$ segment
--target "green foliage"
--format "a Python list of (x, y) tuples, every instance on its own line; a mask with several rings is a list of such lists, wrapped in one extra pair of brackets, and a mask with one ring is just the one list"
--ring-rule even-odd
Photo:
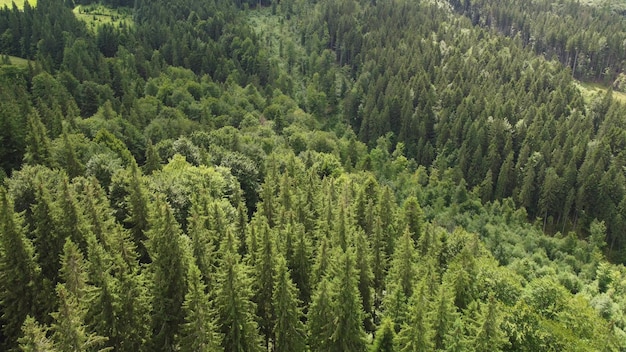
[(0, 50), (4, 59), (24, 57), (24, 66), (3, 65), (0, 72), (0, 175), (8, 191), (0, 191), (0, 262), (3, 348), (31, 350), (174, 350), (275, 351), (508, 350), (624, 350), (626, 273), (617, 263), (626, 258), (626, 191), (623, 98), (607, 86), (621, 87), (624, 62), (624, 25), (615, 5), (588, 7), (586, 2), (537, 0), (530, 3), (488, 0), (423, 2), (391, 1), (221, 1), (107, 0), (97, 5), (85, 1), (48, 0), (0, 9)]

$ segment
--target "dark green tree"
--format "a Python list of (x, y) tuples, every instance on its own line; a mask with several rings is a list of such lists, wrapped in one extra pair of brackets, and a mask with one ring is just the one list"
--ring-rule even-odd
[(403, 324), (401, 329), (397, 336), (397, 343), (401, 351), (410, 351), (414, 352), (423, 351), (429, 351), (434, 349), (433, 337), (434, 333), (428, 317), (429, 305), (425, 283), (421, 282), (415, 290), (408, 307), (407, 321)]
[(57, 352), (53, 342), (47, 336), (49, 328), (41, 326), (33, 317), (27, 315), (22, 328), (23, 335), (18, 340), (20, 350), (24, 352)]
[(332, 351), (333, 346), (332, 339), (335, 326), (334, 305), (331, 299), (330, 284), (328, 277), (323, 277), (317, 286), (313, 294), (312, 300), (307, 317), (307, 329), (309, 333), (309, 338), (308, 343), (309, 347), (312, 352)]
[(279, 255), (276, 261), (276, 276), (275, 289), (272, 301), (274, 308), (275, 317), (274, 334), (275, 338), (273, 350), (277, 352), (295, 352), (306, 351), (306, 334), (304, 325), (302, 322), (303, 314), (299, 306), (300, 302), (298, 298), (299, 294), (298, 290), (292, 281), (287, 266), (286, 260)]
[(364, 314), (358, 288), (358, 268), (356, 268), (355, 255), (353, 249), (349, 249), (348, 251), (340, 254), (336, 262), (336, 266), (331, 287), (331, 294), (334, 299), (333, 311), (334, 319), (334, 329), (331, 339), (331, 349), (335, 351), (366, 351), (366, 337), (363, 325), (363, 318)]
[(382, 322), (377, 331), (375, 339), (373, 345), (371, 349), (372, 352), (392, 352), (396, 351), (395, 347), (394, 342), (396, 335), (393, 321), (389, 318), (383, 318)]
[(183, 309), (185, 313), (185, 322), (178, 337), (180, 350), (185, 351), (214, 352), (218, 352), (222, 351), (221, 344), (221, 337), (217, 332), (214, 322), (214, 313), (210, 306), (210, 299), (205, 290), (205, 285), (202, 280), (202, 276), (200, 271), (194, 262), (190, 260), (188, 271), (188, 290), (183, 305)]
[(0, 187), (0, 250), (2, 254), (0, 258), (0, 304), (2, 308), (2, 332), (6, 339), (3, 347), (8, 350), (16, 346), (17, 338), (20, 334), (22, 327), (27, 316), (35, 316), (39, 311), (38, 302), (39, 290), (43, 289), (41, 285), (41, 270), (36, 262), (34, 249), (30, 240), (26, 238), (26, 232), (23, 223), (23, 217), (15, 213), (13, 205), (5, 189)]
[(222, 346), (225, 351), (242, 352), (262, 352), (262, 346), (255, 315), (256, 307), (252, 299), (252, 282), (248, 275), (249, 268), (242, 263), (237, 250), (238, 246), (237, 240), (231, 231), (227, 231), (227, 236), (223, 238), (220, 245), (221, 259), (216, 276), (215, 303), (218, 314), (219, 329), (223, 335)]
[(45, 126), (42, 122), (36, 110), (32, 110), (34, 111), (28, 116), (27, 123), (28, 130), (26, 136), (26, 152), (24, 156), (24, 161), (31, 165), (39, 164), (48, 166), (51, 160), (50, 149), (50, 143)]
[(171, 351), (175, 349), (175, 340), (184, 321), (184, 312), (182, 307), (187, 289), (187, 270), (189, 258), (186, 254), (182, 240), (180, 228), (174, 217), (170, 206), (161, 199), (157, 198), (155, 210), (150, 219), (149, 230), (146, 234), (148, 241), (146, 245), (151, 259), (150, 268), (152, 283), (152, 319), (153, 339), (151, 343), (154, 349), (165, 351)]

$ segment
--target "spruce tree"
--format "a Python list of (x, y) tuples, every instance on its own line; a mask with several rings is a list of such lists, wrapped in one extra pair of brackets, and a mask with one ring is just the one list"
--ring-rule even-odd
[(2, 314), (2, 332), (6, 339), (4, 346), (5, 350), (15, 347), (21, 329), (27, 316), (35, 316), (38, 312), (38, 291), (42, 289), (41, 284), (41, 270), (35, 261), (35, 253), (31, 242), (26, 237), (22, 217), (14, 212), (13, 204), (4, 188), (0, 188), (0, 302)]
[(149, 226), (149, 214), (150, 212), (146, 192), (142, 183), (142, 177), (140, 172), (135, 163), (131, 163), (130, 178), (127, 191), (129, 195), (127, 199), (129, 211), (129, 216), (125, 220), (126, 224), (131, 231), (132, 237), (135, 242), (141, 263), (146, 263), (150, 262), (150, 257), (144, 243), (147, 239), (146, 232)]
[(273, 332), (275, 337), (274, 348), (274, 352), (302, 352), (306, 351), (306, 335), (305, 328), (302, 322), (303, 314), (299, 306), (298, 291), (291, 279), (287, 264), (284, 258), (279, 255), (276, 261), (276, 278), (275, 289), (272, 301), (275, 314), (275, 323)]
[(375, 328), (373, 320), (373, 294), (372, 289), (373, 279), (373, 275), (370, 264), (370, 246), (363, 232), (360, 231), (353, 235), (356, 237), (355, 242), (356, 247), (355, 251), (356, 267), (358, 271), (358, 287), (361, 299), (361, 303), (365, 314), (363, 324), (367, 332), (373, 332)]
[(204, 284), (210, 287), (213, 281), (212, 277), (215, 272), (215, 268), (216, 256), (214, 243), (212, 241), (210, 231), (206, 226), (207, 216), (203, 215), (199, 199), (196, 197), (192, 203), (190, 213), (188, 220), (188, 228), (187, 232), (191, 240), (191, 246), (192, 254), (195, 264), (200, 271)]
[(27, 164), (32, 165), (40, 164), (41, 165), (49, 165), (51, 160), (50, 147), (50, 143), (45, 126), (42, 122), (40, 117), (36, 110), (34, 110), (28, 115), (27, 124), (28, 130), (26, 136), (26, 152), (24, 156), (24, 160)]
[(150, 229), (147, 233), (148, 241), (147, 246), (151, 260), (150, 268), (152, 283), (152, 324), (153, 332), (152, 349), (166, 351), (174, 350), (175, 336), (179, 333), (180, 327), (184, 320), (184, 313), (182, 307), (187, 289), (186, 277), (187, 261), (181, 237), (181, 232), (178, 224), (174, 218), (171, 208), (162, 199), (158, 198), (156, 204), (156, 208), (150, 219)]
[(179, 337), (178, 348), (182, 351), (213, 352), (218, 352), (222, 351), (221, 344), (221, 337), (217, 332), (214, 322), (214, 313), (211, 309), (209, 296), (206, 292), (206, 287), (202, 279), (202, 274), (194, 262), (190, 260), (188, 271), (188, 290), (186, 294), (183, 309), (185, 313), (185, 322), (182, 327)]
[(453, 288), (445, 284), (441, 284), (439, 288), (439, 293), (434, 303), (432, 319), (432, 325), (434, 332), (434, 345), (437, 350), (443, 350), (446, 346), (446, 336), (452, 331), (455, 320), (459, 317), (459, 315), (454, 304), (454, 292)]
[(429, 351), (433, 350), (434, 346), (432, 338), (434, 334), (428, 318), (429, 306), (425, 282), (421, 282), (411, 298), (408, 309), (407, 320), (403, 325), (397, 337), (397, 343), (401, 351), (409, 351), (414, 352), (425, 351)]
[(402, 208), (403, 220), (404, 225), (407, 227), (414, 241), (417, 242), (420, 237), (422, 233), (423, 223), (423, 212), (417, 199), (414, 195), (405, 200)]
[(502, 318), (498, 308), (498, 302), (493, 295), (490, 295), (486, 307), (483, 308), (479, 318), (475, 336), (472, 342), (473, 346), (476, 351), (501, 351), (508, 341), (501, 327)]
[(358, 288), (358, 272), (356, 266), (353, 249), (349, 249), (348, 251), (340, 254), (337, 260), (334, 276), (331, 287), (331, 294), (334, 299), (333, 312), (335, 324), (333, 333), (331, 339), (331, 348), (335, 351), (351, 351), (358, 352), (366, 350), (366, 336), (363, 327), (363, 318), (364, 314)]
[(372, 352), (394, 352), (395, 350), (394, 340), (396, 335), (394, 329), (394, 325), (393, 321), (389, 318), (384, 318), (381, 324), (376, 333), (375, 338), (373, 345), (371, 349)]
[(417, 275), (416, 260), (416, 252), (413, 239), (411, 233), (407, 227), (401, 238), (397, 241), (386, 280), (387, 294), (384, 298), (383, 303), (385, 315), (393, 319), (396, 324), (401, 324), (404, 320), (406, 313), (408, 300), (412, 295)]
[(143, 167), (143, 170), (146, 175), (150, 175), (154, 172), (160, 170), (162, 167), (162, 161), (155, 147), (149, 139), (148, 144), (146, 148), (145, 157), (145, 163)]
[(259, 319), (259, 326), (261, 334), (265, 337), (265, 346), (269, 349), (270, 340), (273, 340), (274, 313), (272, 303), (272, 297), (274, 292), (275, 274), (276, 265), (275, 263), (277, 251), (273, 232), (266, 221), (259, 221), (260, 227), (256, 229), (259, 234), (259, 245), (255, 263), (253, 268), (255, 281), (254, 283), (255, 291), (253, 298), (257, 308), (257, 316)]
[(58, 284), (56, 290), (59, 303), (59, 307), (57, 312), (51, 314), (54, 319), (52, 326), (53, 333), (52, 337), (57, 347), (61, 351), (100, 351), (99, 347), (103, 345), (107, 339), (92, 333), (84, 323), (85, 310), (84, 303), (81, 303), (77, 297), (67, 290), (64, 284)]
[(256, 306), (252, 300), (252, 283), (248, 275), (249, 268), (243, 264), (237, 251), (238, 242), (231, 231), (227, 231), (226, 237), (222, 239), (220, 246), (221, 258), (216, 276), (215, 304), (218, 314), (219, 331), (223, 334), (222, 346), (224, 351), (241, 352), (258, 352), (262, 350), (260, 337), (255, 315)]
[(334, 305), (331, 299), (330, 284), (329, 278), (325, 276), (322, 278), (314, 292), (307, 316), (307, 329), (309, 333), (309, 345), (311, 352), (321, 352), (332, 351), (332, 339), (334, 331), (335, 322), (334, 313)]
[[(34, 244), (37, 251), (37, 259), (42, 270), (42, 274), (45, 279), (54, 285), (58, 282), (58, 277), (60, 266), (60, 258), (65, 240), (58, 231), (54, 214), (58, 213), (57, 206), (52, 200), (48, 190), (41, 180), (37, 180), (35, 195), (35, 203), (32, 207), (34, 230)], [(51, 287), (52, 291), (54, 291), (54, 286)]]
[(24, 352), (55, 352), (57, 351), (52, 340), (50, 340), (47, 336), (49, 328), (41, 326), (33, 317), (27, 315), (22, 328), (22, 337), (18, 338), (19, 345), (19, 349)]
[(303, 226), (296, 226), (295, 242), (294, 247), (294, 252), (292, 258), (288, 263), (291, 272), (291, 276), (299, 291), (299, 298), (304, 304), (308, 304), (310, 301), (312, 292), (311, 283), (312, 264), (311, 255), (311, 244)]

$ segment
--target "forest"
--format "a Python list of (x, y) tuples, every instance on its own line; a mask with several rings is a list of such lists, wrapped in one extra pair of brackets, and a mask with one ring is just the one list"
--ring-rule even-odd
[(626, 5), (618, 1), (365, 0), (37, 0), (0, 7), (0, 350), (33, 352), (120, 351), (297, 352), (468, 351), (626, 351)]

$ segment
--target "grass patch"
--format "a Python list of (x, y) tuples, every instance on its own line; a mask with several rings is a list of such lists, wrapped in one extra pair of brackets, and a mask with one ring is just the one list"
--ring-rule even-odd
[(105, 24), (110, 24), (115, 27), (128, 26), (133, 26), (132, 11), (130, 8), (115, 8), (115, 9), (104, 6), (100, 4), (92, 4), (90, 5), (80, 5), (74, 8), (73, 13), (78, 19), (86, 23), (89, 30), (96, 32), (98, 27)]
[[(596, 97), (605, 95), (608, 87), (602, 85), (597, 83), (592, 83), (576, 82), (576, 86), (578, 87), (581, 92), (586, 103), (589, 103)], [(626, 104), (626, 93), (621, 92), (613, 90), (612, 98), (623, 104)]]
[[(2, 8), (6, 6), (10, 8), (12, 8), (13, 1), (19, 9), (23, 9), (24, 5), (24, 0), (0, 0), (0, 7), (2, 7)], [(28, 0), (28, 2), (31, 6), (32, 7), (36, 6), (37, 2), (37, 0)]]
[[(29, 60), (23, 58), (12, 56), (8, 56), (10, 63), (10, 65), (26, 67), (28, 64)], [(1, 55), (0, 58), (0, 65), (7, 65), (4, 62), (5, 55)]]

